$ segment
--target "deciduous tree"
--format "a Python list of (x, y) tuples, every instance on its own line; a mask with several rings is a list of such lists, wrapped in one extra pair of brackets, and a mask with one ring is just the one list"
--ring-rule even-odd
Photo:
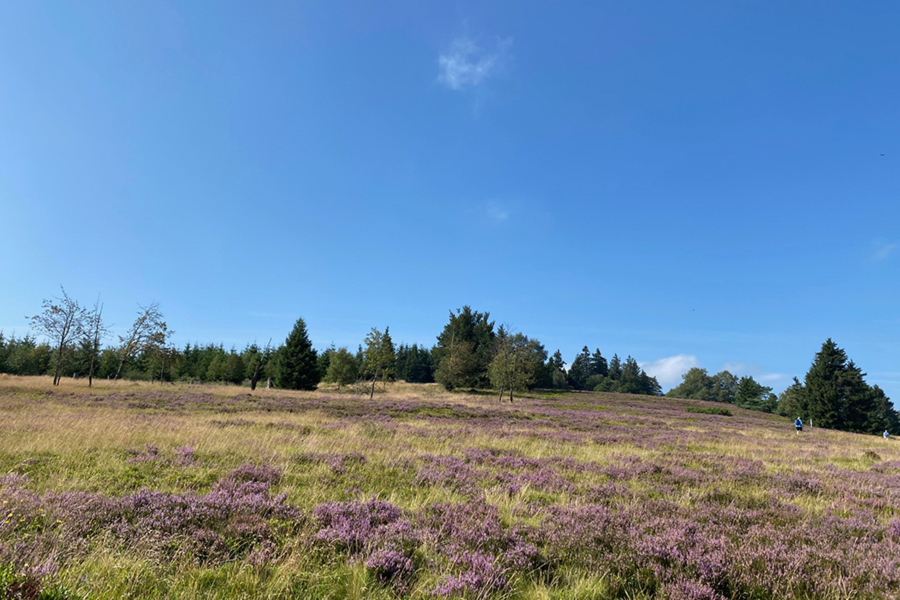
[(324, 380), (331, 383), (336, 383), (339, 389), (344, 385), (350, 384), (357, 380), (359, 369), (354, 354), (349, 351), (347, 347), (341, 347), (334, 351), (329, 362), (328, 369)]
[(101, 349), (101, 342), (109, 333), (108, 329), (104, 324), (102, 318), (103, 306), (100, 302), (99, 297), (93, 308), (85, 313), (85, 325), (82, 331), (79, 342), (83, 351), (86, 353), (86, 360), (88, 372), (88, 379), (89, 387), (92, 387), (93, 376), (96, 371), (99, 361)]
[(392, 376), (395, 357), (395, 349), (387, 326), (383, 333), (373, 327), (365, 339), (366, 346), (363, 357), (363, 371), (367, 378), (371, 376), (370, 400), (374, 394), (376, 382), (380, 379), (384, 382)]
[(169, 330), (157, 302), (153, 302), (148, 306), (139, 306), (138, 316), (125, 336), (119, 336), (120, 344), (119, 350), (120, 360), (114, 379), (118, 379), (121, 375), (123, 367), (126, 361), (133, 357), (146, 352), (152, 348), (165, 348), (169, 338), (174, 332)]
[(64, 364), (70, 345), (82, 335), (86, 325), (86, 311), (74, 300), (70, 298), (61, 285), (62, 297), (43, 301), (43, 312), (30, 318), (32, 327), (37, 331), (45, 335), (56, 348), (56, 355), (53, 385), (59, 385)]

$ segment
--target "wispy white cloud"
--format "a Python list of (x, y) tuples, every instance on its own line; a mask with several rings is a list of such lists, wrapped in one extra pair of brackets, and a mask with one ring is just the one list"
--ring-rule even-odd
[(888, 259), (900, 245), (900, 242), (895, 241), (889, 243), (882, 240), (877, 240), (873, 242), (873, 251), (869, 259), (874, 262), (882, 261)]
[(487, 205), (486, 213), (489, 219), (495, 222), (500, 223), (505, 222), (510, 216), (510, 211), (494, 203), (491, 203)]
[(693, 355), (680, 354), (677, 355), (643, 363), (640, 364), (644, 371), (651, 376), (656, 378), (663, 388), (671, 387), (680, 383), (682, 379), (682, 375), (692, 368), (701, 366), (697, 357)]
[(726, 370), (734, 375), (741, 376), (751, 376), (755, 377), (762, 373), (763, 369), (761, 365), (755, 363), (733, 362), (725, 362), (719, 371)]
[(480, 85), (492, 76), (503, 70), (510, 58), (510, 51), (512, 44), (512, 38), (498, 39), (491, 48), (483, 48), (467, 37), (462, 37), (455, 39), (446, 50), (440, 53), (438, 58), (439, 72), (438, 81), (451, 90), (460, 91)]
[(791, 376), (787, 374), (779, 373), (768, 373), (763, 365), (756, 363), (732, 362), (726, 362), (719, 371), (726, 370), (739, 377), (747, 376), (752, 377), (760, 383), (767, 384), (777, 384), (788, 381)]

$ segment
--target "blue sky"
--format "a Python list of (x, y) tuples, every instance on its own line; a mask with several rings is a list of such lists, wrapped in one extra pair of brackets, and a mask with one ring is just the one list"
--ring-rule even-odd
[(432, 345), (451, 310), (468, 304), (572, 357), (585, 345), (640, 360), (668, 389), (690, 365), (752, 375), (779, 390), (806, 371), (823, 341), (830, 336), (894, 399), (900, 399), (900, 143), (900, 40), (900, 4), (893, 2), (553, 2), (243, 2), (128, 2), (50, 3), (10, 1), (0, 7), (0, 330), (22, 334), (43, 299), (57, 294), (60, 283), (85, 305), (100, 295), (116, 331), (127, 329), (139, 305), (159, 301), (178, 342), (281, 342), (301, 315), (316, 346), (360, 344), (369, 328), (390, 326), (394, 340)]

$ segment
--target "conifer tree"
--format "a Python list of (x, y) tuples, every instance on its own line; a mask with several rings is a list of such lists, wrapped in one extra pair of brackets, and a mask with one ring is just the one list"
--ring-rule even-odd
[(590, 360), (591, 372), (592, 375), (607, 377), (609, 374), (608, 364), (606, 359), (602, 355), (598, 347), (591, 356)]
[(848, 358), (846, 352), (840, 348), (829, 338), (823, 344), (806, 376), (806, 396), (809, 419), (817, 426), (828, 428), (859, 432), (878, 432), (872, 415), (877, 412), (875, 397), (864, 379), (865, 374)]
[(735, 389), (734, 398), (735, 404), (742, 408), (767, 412), (771, 412), (774, 408), (774, 404), (770, 399), (772, 388), (768, 386), (764, 386), (756, 381), (752, 376), (746, 376), (740, 378)]
[(447, 389), (484, 387), (488, 385), (488, 367), (493, 357), (495, 335), (494, 330), (494, 322), (489, 320), (490, 313), (474, 311), (467, 305), (455, 312), (450, 312), (449, 321), (437, 339), (437, 344), (431, 352), (435, 367), (435, 379)]
[(621, 379), (622, 371), (621, 361), (616, 353), (615, 353), (609, 363), (608, 370), (609, 368), (609, 378), (614, 381)]
[(581, 352), (574, 359), (567, 373), (568, 382), (571, 387), (577, 390), (582, 390), (586, 389), (588, 379), (592, 374), (592, 359), (591, 354), (587, 346), (584, 346)]
[(317, 353), (313, 348), (309, 338), (304, 320), (299, 317), (292, 331), (279, 351), (276, 367), (276, 384), (279, 388), (301, 390), (314, 390), (320, 380), (317, 362)]
[(568, 385), (564, 361), (560, 350), (557, 350), (547, 362), (547, 369), (550, 374), (550, 386), (555, 389), (566, 389)]

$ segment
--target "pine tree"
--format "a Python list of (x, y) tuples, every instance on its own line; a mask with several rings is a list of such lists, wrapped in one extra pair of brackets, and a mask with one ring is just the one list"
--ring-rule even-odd
[(770, 386), (764, 386), (754, 380), (752, 376), (746, 376), (740, 378), (736, 387), (734, 395), (735, 404), (742, 408), (766, 412), (771, 412), (773, 408), (772, 403), (769, 398), (772, 390)]
[(233, 347), (225, 362), (224, 371), (224, 377), (225, 381), (236, 384), (240, 384), (243, 382), (246, 368), (240, 354), (238, 354)]
[(786, 389), (779, 395), (776, 410), (777, 414), (790, 417), (793, 419), (799, 417), (808, 422), (808, 410), (806, 396), (806, 390), (803, 384), (799, 381), (797, 377), (793, 377), (793, 384)]
[(620, 380), (622, 375), (622, 370), (621, 361), (616, 353), (615, 353), (609, 363), (609, 378), (614, 381)]
[(435, 366), (435, 379), (447, 389), (485, 387), (489, 384), (487, 370), (493, 356), (495, 334), (494, 329), (494, 322), (489, 320), (490, 313), (474, 311), (468, 305), (454, 312), (450, 311), (449, 322), (437, 338), (438, 344), (432, 349), (432, 356)]
[(590, 357), (591, 374), (599, 376), (606, 377), (609, 375), (609, 370), (607, 360), (602, 355), (599, 349), (595, 349), (595, 351)]
[(309, 338), (304, 320), (299, 318), (290, 334), (286, 339), (283, 347), (279, 350), (276, 368), (276, 385), (284, 389), (307, 390), (314, 390), (320, 380), (317, 362), (317, 353), (313, 348)]
[(865, 374), (848, 358), (846, 352), (840, 348), (829, 337), (823, 345), (806, 376), (806, 397), (809, 417), (814, 424), (821, 427), (858, 432), (878, 432), (879, 428), (876, 424), (877, 403), (871, 388), (864, 381)]
[(877, 385), (873, 385), (871, 389), (873, 408), (870, 419), (870, 431), (875, 433), (886, 430), (892, 435), (896, 435), (900, 434), (900, 418), (892, 403), (881, 388)]
[(584, 346), (581, 352), (575, 358), (570, 366), (567, 375), (569, 385), (576, 390), (585, 390), (589, 378), (592, 374), (591, 354), (587, 346)]

